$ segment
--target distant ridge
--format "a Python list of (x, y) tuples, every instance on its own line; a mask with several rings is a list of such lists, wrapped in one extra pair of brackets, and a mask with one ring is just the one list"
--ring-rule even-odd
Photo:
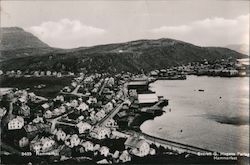
[[(0, 64), (3, 70), (17, 69), (26, 70), (47, 70), (68, 71), (72, 71), (76, 72), (81, 70), (83, 68), (91, 72), (104, 72), (108, 71), (115, 72), (125, 71), (138, 72), (142, 69), (146, 71), (154, 69), (164, 68), (168, 66), (186, 64), (190, 62), (200, 61), (204, 59), (211, 61), (224, 58), (229, 58), (235, 59), (249, 57), (245, 55), (227, 48), (215, 47), (202, 47), (174, 39), (164, 38), (160, 38), (162, 39), (150, 40), (145, 39), (127, 42), (93, 46), (91, 47), (83, 47), (72, 49), (55, 49), (48, 47), (41, 49), (40, 47), (23, 49), (18, 49), (9, 51), (4, 55), (7, 57), (11, 54), (18, 54), (20, 50), (25, 51), (35, 49), (27, 56), (19, 56), (19, 58), (14, 57), (14, 58), (3, 61)], [(35, 50), (43, 50), (42, 54)], [(37, 45), (47, 46), (43, 44), (34, 44)], [(47, 52), (43, 53), (45, 49)], [(16, 65), (10, 65), (14, 63)]]

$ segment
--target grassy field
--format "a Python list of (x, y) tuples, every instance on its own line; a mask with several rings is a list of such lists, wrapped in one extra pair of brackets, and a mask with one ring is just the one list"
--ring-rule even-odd
[[(72, 77), (59, 77), (61, 78), (55, 77), (13, 77), (1, 76), (0, 79), (0, 87), (10, 87), (14, 88), (23, 89), (29, 88), (29, 92), (33, 92), (37, 95), (46, 97), (51, 98), (55, 97), (60, 90), (64, 87), (70, 85), (71, 81), (74, 78)], [(34, 87), (39, 85), (42, 84), (47, 85), (44, 87), (39, 89)]]

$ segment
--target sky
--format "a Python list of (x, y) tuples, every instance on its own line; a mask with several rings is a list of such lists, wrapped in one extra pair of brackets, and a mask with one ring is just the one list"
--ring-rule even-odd
[(53, 47), (66, 48), (73, 48), (83, 46), (90, 46), (94, 45), (129, 41), (140, 39), (148, 39), (171, 38), (188, 42), (201, 46), (222, 46), (234, 44), (249, 44), (249, 9), (250, 1), (246, 0), (133, 0), (105, 0), (96, 0), (92, 1), (88, 0), (76, 0), (72, 1), (66, 0), (55, 0), (51, 1), (47, 0), (37, 0), (35, 1), (1, 1), (1, 27), (9, 27), (16, 26), (21, 27), (37, 36), (43, 41)]

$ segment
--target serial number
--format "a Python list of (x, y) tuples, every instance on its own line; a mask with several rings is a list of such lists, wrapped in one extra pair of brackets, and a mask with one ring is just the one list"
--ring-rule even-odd
[(31, 156), (33, 154), (30, 152), (21, 152), (21, 155), (24, 156)]

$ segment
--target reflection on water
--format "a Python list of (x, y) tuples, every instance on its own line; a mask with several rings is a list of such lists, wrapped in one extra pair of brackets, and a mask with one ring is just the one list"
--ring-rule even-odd
[[(151, 89), (155, 91), (158, 95), (162, 95), (169, 100), (169, 106), (165, 108), (166, 113), (159, 117), (157, 117), (153, 120), (147, 121), (141, 126), (141, 130), (146, 133), (156, 136), (184, 143), (222, 152), (249, 152), (249, 78), (231, 78), (209, 77), (203, 77), (189, 76), (186, 81), (177, 80), (157, 81), (151, 85)], [(198, 90), (203, 88), (204, 92)], [(171, 113), (169, 110), (171, 107)]]

